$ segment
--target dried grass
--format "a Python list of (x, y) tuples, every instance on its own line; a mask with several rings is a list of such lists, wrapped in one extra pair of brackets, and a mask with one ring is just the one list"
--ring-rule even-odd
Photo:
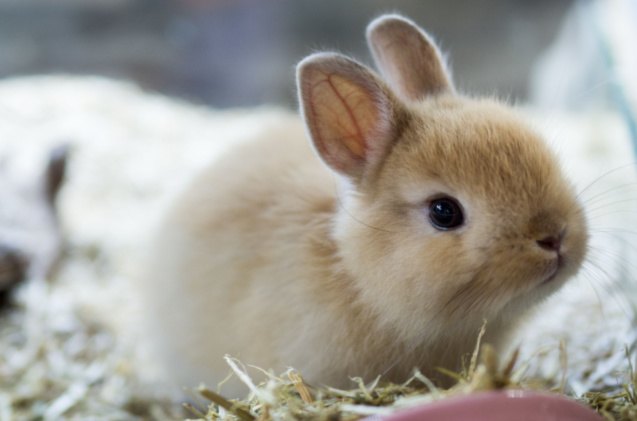
[(69, 295), (44, 282), (32, 281), (21, 291), (13, 308), (4, 310), (0, 320), (0, 421), (77, 419), (132, 420), (152, 419), (161, 420), (181, 418), (181, 411), (165, 400), (151, 398), (149, 394), (139, 389), (135, 381), (135, 368), (110, 332), (81, 313), (69, 300)]
[[(439, 389), (418, 370), (404, 384), (386, 384), (380, 378), (367, 385), (360, 379), (354, 379), (351, 391), (306, 384), (300, 372), (290, 369), (279, 375), (267, 373), (267, 381), (255, 385), (242, 363), (229, 357), (225, 358), (232, 371), (246, 386), (249, 396), (242, 400), (228, 400), (219, 392), (203, 386), (196, 391), (197, 398), (180, 408), (167, 400), (152, 396), (136, 382), (136, 368), (108, 330), (97, 324), (75, 307), (62, 287), (34, 281), (19, 294), (18, 305), (0, 316), (0, 339), (3, 351), (0, 355), (0, 420), (106, 419), (111, 420), (151, 419), (160, 420), (192, 418), (207, 420), (267, 421), (272, 420), (355, 420), (372, 415), (386, 415), (398, 410), (439, 400), (481, 391), (519, 388), (554, 392), (575, 398), (590, 406), (608, 420), (637, 420), (637, 376), (633, 364), (635, 360), (634, 346), (625, 350), (624, 369), (618, 373), (616, 364), (610, 364), (599, 387), (579, 395), (574, 393), (569, 383), (569, 363), (565, 344), (561, 342), (553, 356), (560, 368), (552, 375), (544, 378), (529, 373), (533, 360), (522, 360), (517, 350), (503, 360), (488, 344), (480, 346), (480, 339), (460, 374), (441, 370), (458, 381), (451, 389)], [(581, 367), (593, 373), (604, 365), (603, 357), (598, 361), (590, 361), (590, 367)]]
[(446, 390), (438, 388), (417, 369), (409, 380), (402, 384), (386, 384), (379, 378), (367, 385), (359, 378), (352, 379), (358, 386), (351, 390), (341, 390), (328, 387), (315, 387), (304, 382), (300, 374), (292, 368), (278, 376), (269, 373), (267, 381), (257, 385), (252, 382), (245, 367), (238, 361), (229, 357), (225, 357), (234, 374), (243, 381), (251, 392), (245, 400), (229, 400), (207, 387), (201, 386), (198, 391), (199, 396), (209, 403), (202, 406), (187, 404), (186, 408), (195, 419), (208, 420), (268, 421), (275, 420), (332, 421), (353, 421), (368, 416), (382, 416), (404, 409), (443, 399), (484, 391), (508, 389), (523, 389), (550, 392), (566, 395), (588, 405), (608, 420), (637, 420), (637, 377), (631, 363), (631, 355), (626, 351), (628, 366), (624, 384), (619, 387), (608, 384), (607, 391), (588, 392), (581, 396), (574, 396), (568, 390), (566, 381), (567, 361), (565, 348), (561, 343), (559, 357), (563, 373), (553, 378), (534, 378), (526, 375), (527, 364), (518, 364), (519, 353), (517, 349), (503, 362), (489, 344), (480, 345), (484, 327), (478, 339), (476, 347), (464, 370), (458, 373), (441, 370), (457, 380), (456, 385)]

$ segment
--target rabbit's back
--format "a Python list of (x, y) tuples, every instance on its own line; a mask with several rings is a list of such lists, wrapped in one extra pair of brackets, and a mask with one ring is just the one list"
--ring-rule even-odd
[(299, 339), (299, 321), (312, 312), (311, 304), (315, 297), (312, 282), (324, 274), (307, 274), (308, 270), (325, 251), (324, 259), (330, 259), (330, 247), (325, 242), (335, 204), (336, 180), (314, 155), (306, 139), (302, 122), (296, 117), (290, 117), (273, 125), (259, 136), (238, 145), (201, 172), (173, 202), (151, 247), (152, 263), (144, 281), (144, 296), (150, 309), (149, 328), (172, 376), (183, 385), (193, 386), (204, 380), (221, 381), (229, 369), (222, 358), (225, 353), (264, 367), (284, 369), (289, 362), (279, 362), (275, 352)]

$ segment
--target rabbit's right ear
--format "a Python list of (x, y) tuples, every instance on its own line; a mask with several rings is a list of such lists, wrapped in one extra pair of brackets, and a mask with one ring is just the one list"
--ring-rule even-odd
[(297, 81), (302, 113), (309, 131), (314, 147), (324, 162), (335, 171), (355, 181), (360, 181), (365, 176), (374, 171), (390, 149), (395, 137), (395, 124), (403, 108), (382, 80), (364, 66), (344, 56), (334, 53), (319, 53), (308, 57), (299, 64), (297, 70)]
[(453, 91), (453, 86), (440, 51), (431, 38), (415, 24), (409, 20), (399, 15), (384, 15), (371, 22), (367, 29), (367, 40), (375, 61), (381, 72), (392, 87), (402, 98), (409, 100), (418, 100), (430, 95), (446, 91)]

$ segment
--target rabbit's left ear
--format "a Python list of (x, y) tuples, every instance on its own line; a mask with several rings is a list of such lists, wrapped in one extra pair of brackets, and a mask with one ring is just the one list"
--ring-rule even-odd
[(396, 135), (396, 126), (402, 114), (402, 107), (383, 82), (371, 70), (347, 57), (333, 53), (318, 53), (310, 56), (302, 61), (297, 68), (297, 81), (302, 114), (305, 120), (315, 149), (326, 164), (337, 172), (357, 182), (378, 168), (394, 142)]
[(421, 99), (429, 95), (445, 92), (454, 92), (452, 82), (439, 49), (430, 37), (414, 23), (403, 17), (396, 15), (384, 15), (371, 22), (367, 28), (367, 40), (377, 66), (392, 88), (404, 99), (412, 101)]

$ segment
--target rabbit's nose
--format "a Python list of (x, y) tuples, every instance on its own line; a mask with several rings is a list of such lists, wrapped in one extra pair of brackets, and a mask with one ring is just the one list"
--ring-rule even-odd
[(560, 235), (554, 236), (547, 236), (536, 241), (539, 247), (545, 250), (559, 252), (561, 247), (562, 239), (563, 235)]
[(23, 280), (26, 276), (28, 264), (28, 259), (25, 254), (14, 248), (4, 244), (0, 244), (0, 292)]

